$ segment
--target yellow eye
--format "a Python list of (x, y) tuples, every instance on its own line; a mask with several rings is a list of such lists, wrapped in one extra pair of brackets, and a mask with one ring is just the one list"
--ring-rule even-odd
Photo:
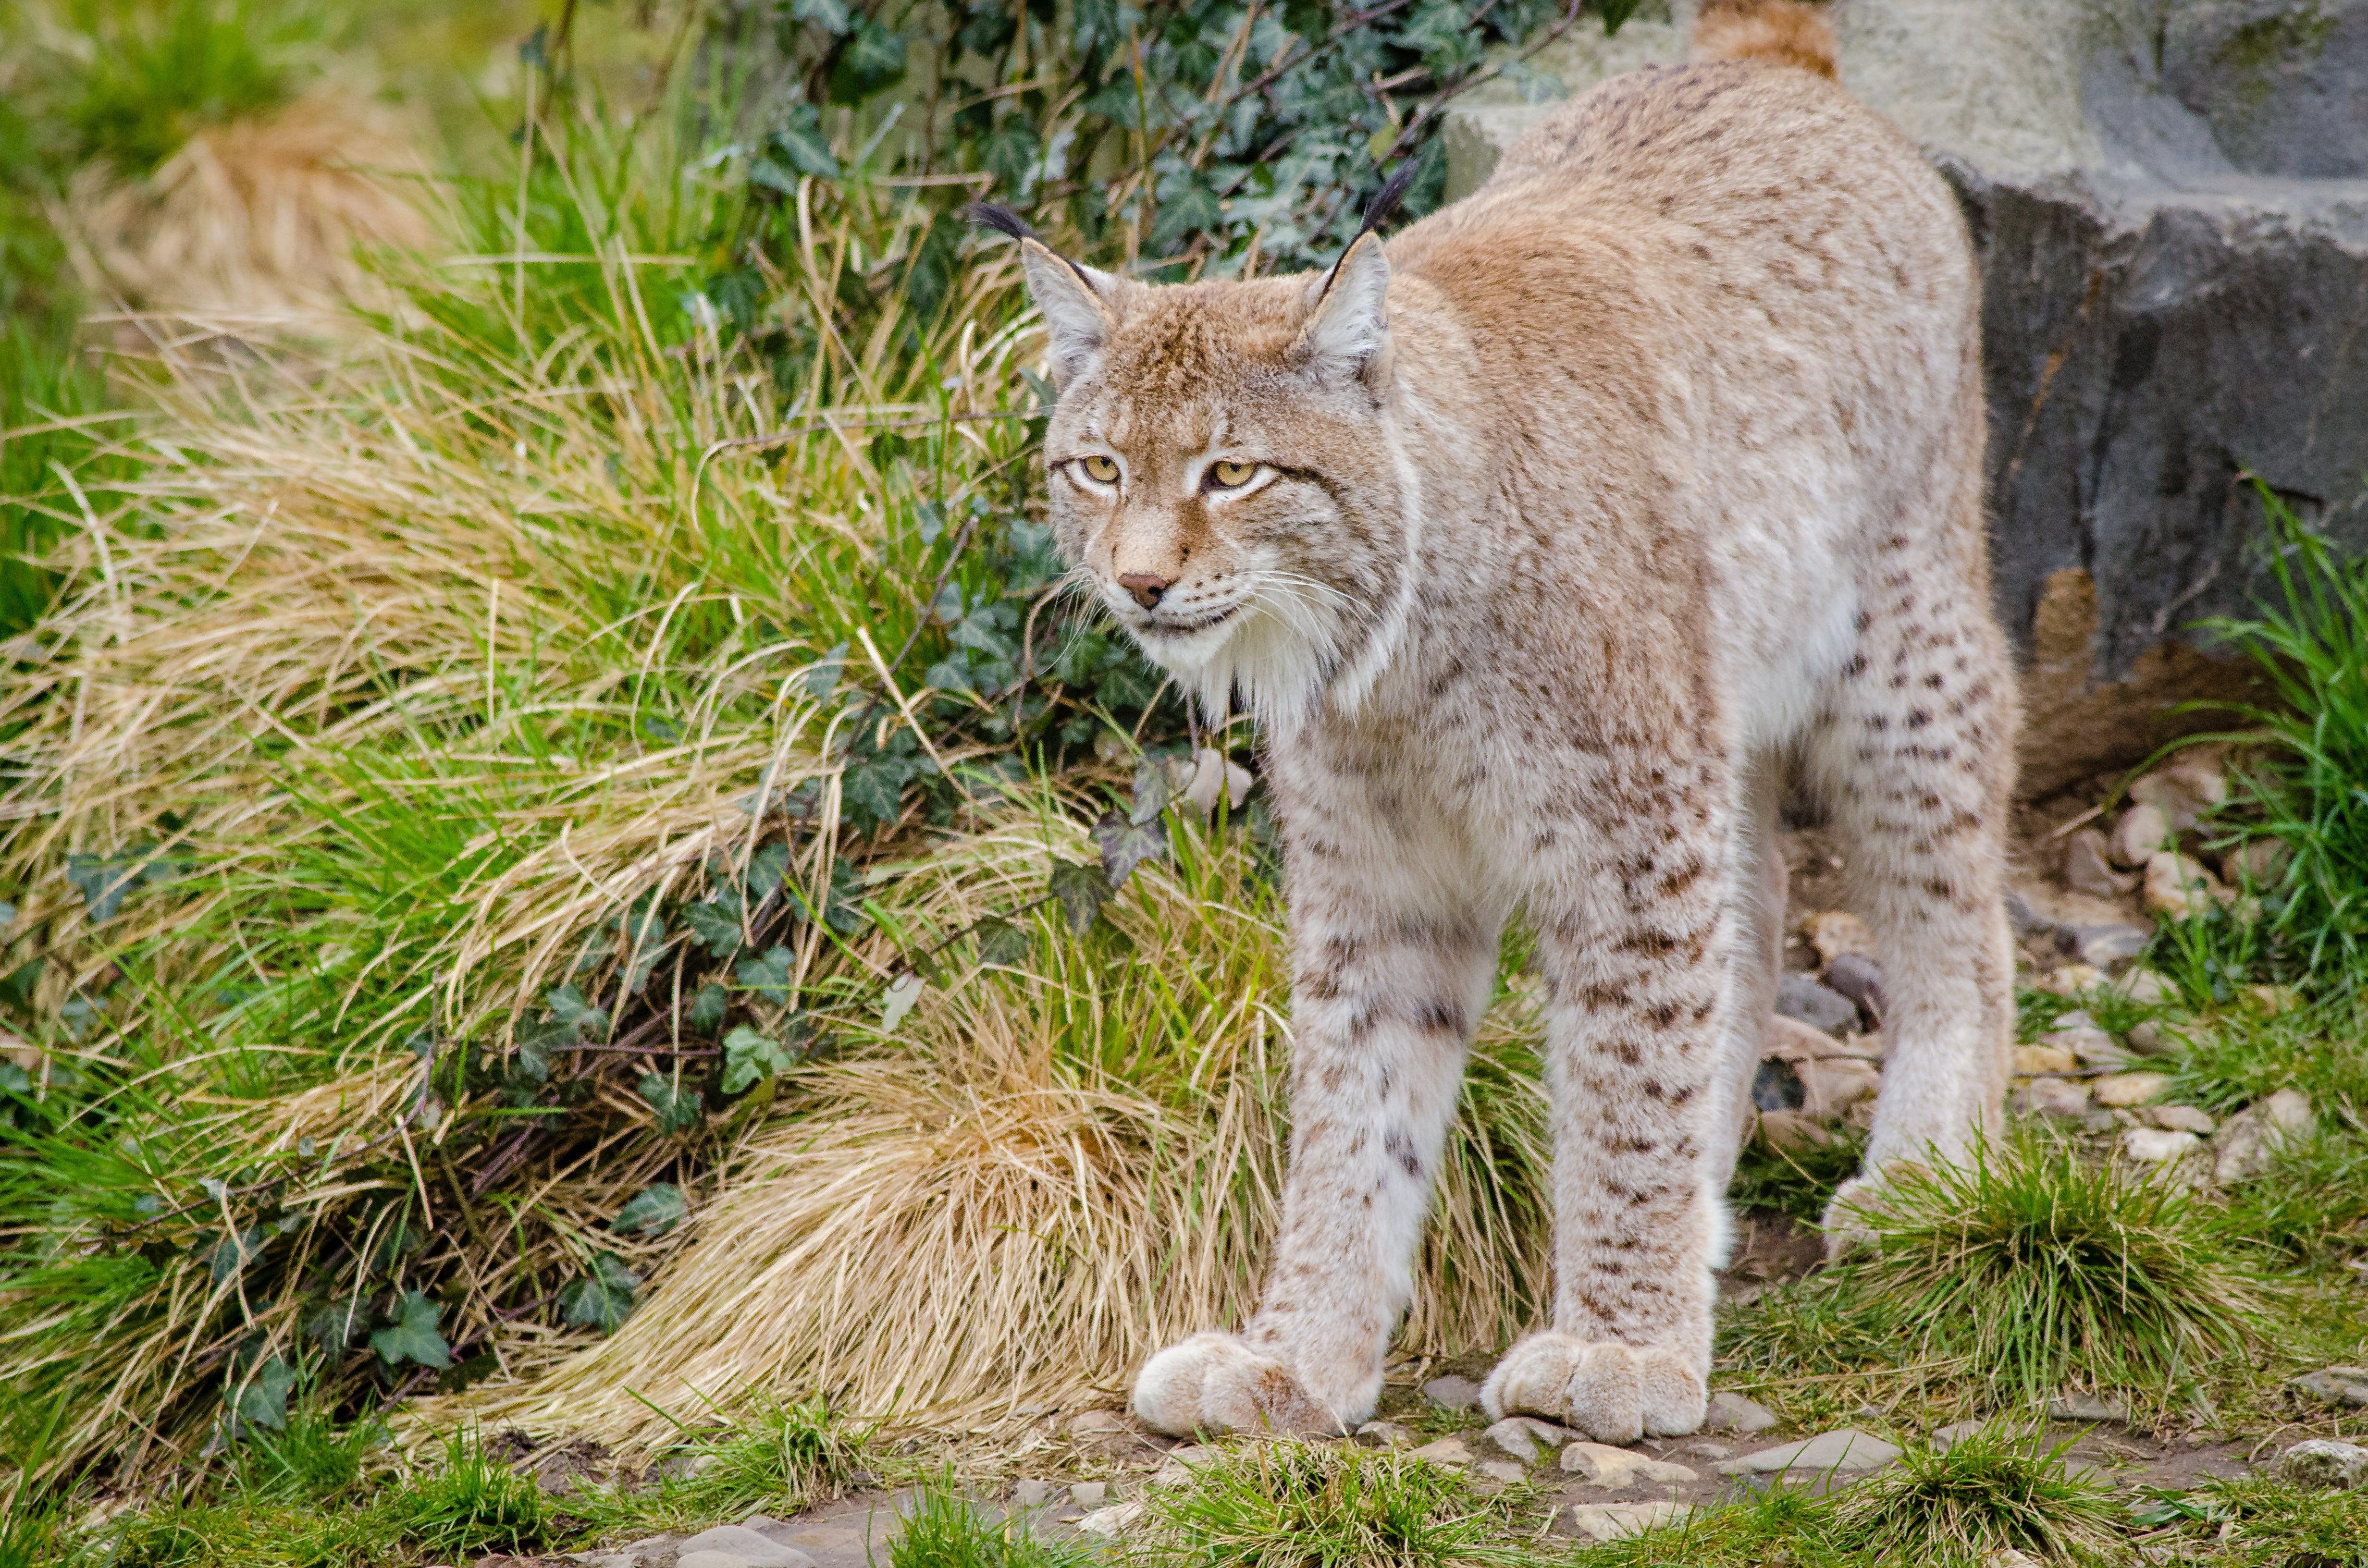
[(1219, 489), (1235, 489), (1247, 484), (1258, 472), (1258, 464), (1230, 461), (1221, 461), (1212, 465), (1208, 472), (1210, 487)]
[(1080, 465), (1087, 477), (1099, 483), (1115, 483), (1120, 476), (1119, 465), (1111, 458), (1097, 454), (1081, 459)]

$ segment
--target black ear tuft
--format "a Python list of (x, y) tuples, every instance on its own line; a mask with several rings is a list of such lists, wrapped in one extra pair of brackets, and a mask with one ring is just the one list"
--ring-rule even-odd
[(1416, 175), (1418, 161), (1409, 158), (1383, 185), (1369, 203), (1364, 212), (1359, 234), (1376, 231), (1395, 214)]
[(1023, 241), (1037, 238), (1032, 228), (1015, 213), (1000, 206), (985, 202), (973, 202), (962, 209), (962, 217), (973, 224), (993, 229), (1012, 239)]

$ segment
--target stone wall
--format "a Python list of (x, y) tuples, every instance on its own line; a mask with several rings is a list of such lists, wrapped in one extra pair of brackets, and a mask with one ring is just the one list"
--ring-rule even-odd
[[(1991, 417), (1990, 474), (1998, 609), (2028, 658), (2026, 783), (2037, 790), (2134, 758), (2188, 722), (2172, 703), (2242, 691), (2243, 671), (2199, 653), (2198, 619), (2243, 612), (2267, 593), (2255, 475), (2313, 524), (2355, 548), (2368, 544), (2368, 0), (1835, 0), (1844, 84), (1914, 135), (1960, 193), (1982, 262)], [(1568, 38), (1537, 61), (1577, 90), (1641, 63), (1684, 58), (1684, 4), (1633, 22), (1614, 40)], [(1476, 187), (1506, 144), (1553, 106), (1503, 101), (1460, 107), (1446, 124), (1452, 191)]]

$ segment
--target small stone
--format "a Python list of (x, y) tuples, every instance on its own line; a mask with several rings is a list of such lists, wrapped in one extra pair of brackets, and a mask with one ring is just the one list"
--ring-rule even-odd
[(1688, 1506), (1666, 1500), (1649, 1503), (1627, 1504), (1585, 1504), (1570, 1506), (1563, 1516), (1572, 1532), (1600, 1543), (1680, 1523), (1692, 1512)]
[(2217, 1127), (2214, 1118), (2199, 1108), (2187, 1105), (2150, 1106), (2140, 1113), (2148, 1124), (2164, 1130), (2188, 1132), (2202, 1137), (2209, 1137)]
[(2172, 1041), (2159, 1020), (2147, 1017), (2132, 1026), (2125, 1038), (2132, 1050), (2141, 1055), (2155, 1056), (2165, 1054), (2171, 1049)]
[(1713, 1393), (1709, 1402), (1702, 1430), (1712, 1432), (1730, 1432), (1748, 1436), (1777, 1426), (1777, 1416), (1764, 1406), (1748, 1397), (1732, 1392), (1722, 1391)]
[(1186, 1485), (1192, 1480), (1192, 1468), (1214, 1458), (1214, 1449), (1200, 1445), (1187, 1445), (1168, 1451), (1152, 1480), (1152, 1484), (1163, 1487), (1177, 1487)]
[(1474, 1467), (1480, 1475), (1502, 1483), (1518, 1483), (1528, 1480), (1528, 1469), (1522, 1464), (1512, 1460), (1493, 1459), (1483, 1460)]
[(2248, 885), (2255, 891), (2265, 890), (2276, 883), (2291, 857), (2291, 847), (2285, 841), (2273, 838), (2256, 838), (2225, 855), (2222, 859), (2223, 875), (2229, 882)]
[(2159, 809), (2173, 831), (2184, 831), (2194, 826), (2205, 812), (2224, 802), (2228, 795), (2226, 776), (2216, 760), (2205, 753), (2185, 756), (2131, 782), (2128, 792), (2133, 801)]
[(1570, 1441), (1577, 1434), (1554, 1424), (1524, 1416), (1510, 1416), (1491, 1425), (1479, 1437), (1483, 1453), (1492, 1447), (1499, 1453), (1524, 1465), (1536, 1464), (1563, 1444)]
[(2266, 984), (2253, 984), (2245, 989), (2263, 1011), (2273, 1017), (2295, 1010), (2301, 1006), (2299, 992), (2293, 986)]
[(2136, 1126), (2122, 1131), (2118, 1146), (2123, 1156), (2135, 1163), (2150, 1165), (2169, 1165), (2199, 1152), (2203, 1145), (2200, 1138), (2192, 1131)]
[(1467, 1411), (1479, 1409), (1481, 1403), (1481, 1385), (1465, 1376), (1449, 1374), (1431, 1380), (1421, 1386), (1424, 1396), (1434, 1403), (1450, 1410)]
[(2135, 1128), (2145, 1125), (2137, 1113), (2127, 1109), (2114, 1108), (2108, 1113), (2115, 1128)]
[(2157, 1006), (2175, 999), (2176, 990), (2155, 971), (2134, 966), (2112, 983), (2112, 988), (2136, 1006)]
[(2351, 1443), (2324, 1439), (2308, 1439), (2291, 1446), (2279, 1458), (2274, 1467), (2276, 1475), (2297, 1485), (2328, 1490), (2351, 1490), (2368, 1481), (2368, 1449)]
[(2179, 921), (2197, 916), (2233, 900), (2226, 887), (2196, 860), (2175, 852), (2164, 851), (2152, 856), (2146, 864), (2144, 903), (2149, 913)]
[(2368, 1367), (2337, 1365), (2294, 1379), (2294, 1386), (2311, 1395), (2332, 1403), (2368, 1406)]
[(1462, 1467), (1471, 1465), (1475, 1458), (1472, 1449), (1461, 1437), (1451, 1437), (1434, 1441), (1413, 1449), (1410, 1457), (1442, 1466)]
[(2105, 978), (2103, 972), (2094, 965), (2076, 961), (2059, 965), (2034, 987), (2056, 994), (2069, 996), (2081, 996), (2102, 983)]
[(1821, 962), (1828, 965), (1847, 953), (1873, 958), (1878, 950), (1873, 931), (1856, 915), (1840, 910), (1813, 914), (1802, 922), (1802, 931), (1818, 953)]
[(2089, 1088), (2084, 1082), (2058, 1077), (2037, 1077), (2023, 1085), (2017, 1092), (2018, 1108), (2027, 1114), (2038, 1114), (2071, 1119), (2086, 1117), (2089, 1108)]
[(1857, 1005), (1848, 997), (1804, 975), (1788, 972), (1780, 978), (1776, 1006), (1777, 1016), (1798, 1021), (1824, 1033), (1838, 1034), (1861, 1023)]
[[(723, 1525), (695, 1534), (681, 1542), (676, 1568), (814, 1568), (814, 1560), (805, 1552), (774, 1541), (744, 1525)], [(693, 1559), (711, 1556), (718, 1561), (702, 1562)]]
[(2070, 951), (2084, 963), (2103, 970), (2111, 970), (2140, 955), (2153, 937), (2151, 929), (2121, 923), (2080, 925), (2070, 928), (2062, 939), (2068, 940)]
[(1073, 1435), (1095, 1435), (1117, 1433), (1132, 1433), (1134, 1429), (1125, 1417), (1113, 1410), (1086, 1410), (1071, 1417), (1066, 1424), (1066, 1430)]
[(1758, 1119), (1759, 1136), (1770, 1148), (1787, 1153), (1825, 1146), (1832, 1141), (1832, 1135), (1814, 1119), (1798, 1110), (1778, 1109), (1760, 1112)]
[(2106, 900), (2124, 896), (2135, 889), (2138, 880), (2135, 873), (2116, 870), (2110, 860), (2110, 842), (2101, 831), (2090, 826), (2073, 833), (2066, 842), (2064, 862), (2064, 881), (2073, 892)]
[(2132, 1060), (2131, 1053), (2114, 1041), (2109, 1033), (2092, 1025), (2084, 1027), (2059, 1028), (2039, 1038), (2039, 1044), (2071, 1052), (2078, 1065), (2089, 1067), (2112, 1067), (2124, 1065)]
[(2090, 1086), (2097, 1104), (2110, 1108), (2134, 1108), (2157, 1100), (2169, 1090), (2170, 1079), (2164, 1074), (2146, 1072), (2108, 1074), (2096, 1079)]
[(2230, 1117), (2214, 1136), (2214, 1181), (2225, 1186), (2257, 1177), (2269, 1170), (2279, 1149), (2291, 1140), (2308, 1137), (2316, 1125), (2309, 1096), (2290, 1088), (2281, 1089)]
[(2108, 856), (2116, 866), (2132, 869), (2144, 867), (2152, 857), (2176, 839), (2169, 821), (2160, 808), (2142, 801), (2123, 812), (2109, 839)]
[(1977, 1560), (1977, 1568), (2044, 1568), (2043, 1564), (2024, 1552), (2011, 1548), (1998, 1548), (1987, 1552)]
[(2035, 1043), (2015, 1046), (2013, 1052), (2013, 1070), (2016, 1074), (2025, 1076), (2069, 1073), (2076, 1070), (2079, 1062), (2072, 1051), (2060, 1046)]
[(1797, 1067), (1804, 1094), (1801, 1112), (1814, 1119), (1829, 1121), (1843, 1118), (1855, 1105), (1875, 1099), (1880, 1088), (1880, 1071), (1873, 1062), (1845, 1056), (1823, 1057)]
[(2046, 1414), (2050, 1419), (2089, 1422), (2119, 1422), (2127, 1420), (2126, 1411), (2119, 1403), (2091, 1394), (2073, 1392), (2057, 1396), (2047, 1403)]
[(1982, 1432), (1990, 1423), (1976, 1418), (1958, 1421), (1935, 1429), (1930, 1435), (1930, 1442), (1934, 1449), (1944, 1451), (1962, 1439)]
[(1897, 1459), (1903, 1450), (1883, 1438), (1854, 1428), (1840, 1428), (1747, 1455), (1716, 1465), (1718, 1472), (1728, 1475), (1771, 1475), (1790, 1474), (1802, 1477), (1827, 1471), (1861, 1472), (1879, 1469)]
[(1374, 1448), (1394, 1449), (1413, 1446), (1414, 1435), (1409, 1428), (1395, 1423), (1381, 1420), (1367, 1421), (1356, 1429), (1355, 1437), (1362, 1445)]
[(1076, 1528), (1081, 1533), (1094, 1536), (1115, 1537), (1141, 1518), (1144, 1511), (1144, 1506), (1140, 1501), (1117, 1503), (1090, 1512), (1076, 1521)]
[(1679, 1451), (1709, 1460), (1718, 1460), (1731, 1458), (1734, 1450), (1727, 1445), (1712, 1441), (1701, 1440), (1684, 1445)]
[(1088, 1481), (1073, 1483), (1069, 1489), (1070, 1500), (1076, 1506), (1090, 1510), (1101, 1508), (1110, 1501), (1109, 1483), (1099, 1481)]
[(1621, 1490), (1639, 1481), (1682, 1483), (1699, 1480), (1698, 1473), (1688, 1467), (1669, 1461), (1658, 1460), (1637, 1451), (1579, 1439), (1565, 1447), (1559, 1462), (1564, 1471), (1576, 1474), (1591, 1484), (1608, 1490)]
[(1844, 953), (1833, 960), (1825, 970), (1824, 985), (1855, 1003), (1867, 1022), (1879, 1027), (1884, 1011), (1884, 975), (1879, 964), (1870, 954)]
[(1051, 1500), (1059, 1483), (1052, 1480), (1036, 1478), (1023, 1478), (1016, 1483), (1013, 1489), (1013, 1503), (1016, 1507), (1023, 1509), (1033, 1509), (1042, 1507)]
[(660, 1534), (630, 1542), (618, 1550), (615, 1555), (623, 1559), (633, 1568), (648, 1568), (664, 1562), (671, 1561), (679, 1550), (680, 1538), (671, 1534)]

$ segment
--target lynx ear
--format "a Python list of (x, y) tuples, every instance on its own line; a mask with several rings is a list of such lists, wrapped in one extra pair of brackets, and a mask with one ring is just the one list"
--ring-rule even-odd
[(1383, 390), (1390, 381), (1390, 338), (1386, 303), (1390, 272), (1379, 235), (1369, 232), (1360, 233), (1332, 268), (1310, 284), (1304, 306), (1307, 312), (1295, 352), (1320, 378), (1360, 378), (1374, 392)]
[(1050, 339), (1048, 364), (1056, 389), (1064, 386), (1089, 366), (1104, 346), (1116, 321), (1115, 309), (1123, 282), (1112, 275), (1069, 261), (1031, 237), (1021, 240), (1023, 266), (1031, 298), (1044, 317)]

